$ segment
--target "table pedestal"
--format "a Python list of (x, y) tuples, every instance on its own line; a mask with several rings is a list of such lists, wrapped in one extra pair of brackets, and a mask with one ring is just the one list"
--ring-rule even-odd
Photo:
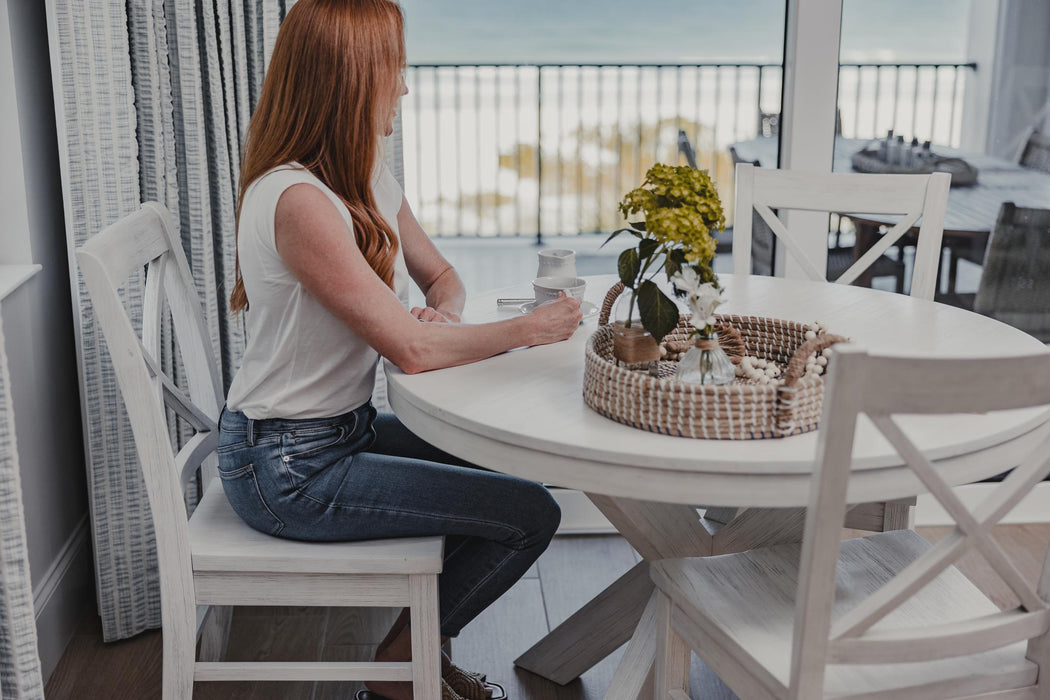
[[(805, 517), (803, 508), (765, 509), (709, 509), (703, 519), (694, 507), (588, 494), (592, 501), (644, 559), (514, 661), (516, 665), (561, 685), (569, 683), (625, 643), (631, 641), (612, 679), (604, 700), (632, 700), (651, 697), (652, 671), (656, 648), (656, 621), (653, 586), (649, 576), (649, 562), (661, 559), (723, 554), (778, 544), (801, 541)], [(845, 527), (876, 531), (908, 528), (912, 500), (903, 502), (863, 504), (850, 509)]]

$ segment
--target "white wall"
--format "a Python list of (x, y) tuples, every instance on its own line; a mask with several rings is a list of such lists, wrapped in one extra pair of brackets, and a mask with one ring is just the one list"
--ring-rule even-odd
[(45, 678), (51, 673), (92, 595), (93, 579), (86, 525), (87, 501), (78, 387), (56, 131), (44, 4), (30, 0), (0, 0), (0, 42), (11, 50), (0, 52), (0, 86), (13, 81), (15, 101), (5, 88), (0, 118), (0, 153), (5, 154), (0, 173), (6, 196), (16, 200), (0, 220), (0, 244), (6, 257), (30, 255), (30, 260), (6, 259), (2, 262), (32, 262), (44, 265), (41, 272), (4, 301), (4, 318), (26, 518), (26, 527), (42, 664)]
[(1039, 116), (1050, 95), (1050, 3), (1045, 0), (1000, 0), (999, 22), (995, 69), (989, 101), (991, 105), (987, 136), (987, 150), (989, 154), (1009, 158), (1015, 157), (1030, 130), (1043, 120)]

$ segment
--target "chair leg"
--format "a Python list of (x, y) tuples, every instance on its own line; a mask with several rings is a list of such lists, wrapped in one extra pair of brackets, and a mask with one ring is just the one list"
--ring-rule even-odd
[(196, 610), (191, 607), (188, 614), (172, 621), (165, 620), (162, 632), (163, 653), (162, 700), (192, 700), (196, 642)]
[(410, 601), (412, 656), (413, 698), (437, 698), (441, 697), (440, 684), (441, 673), (440, 656), (440, 642), (437, 575), (433, 574), (409, 575), (410, 587)]
[(655, 663), (654, 700), (668, 700), (684, 696), (688, 697), (690, 678), (691, 649), (673, 628), (671, 617), (672, 606), (669, 597), (657, 590), (657, 646)]
[(200, 646), (199, 659), (204, 662), (219, 662), (224, 660), (227, 648), (230, 628), (232, 620), (233, 606), (213, 606), (209, 610), (202, 625), (200, 640)]

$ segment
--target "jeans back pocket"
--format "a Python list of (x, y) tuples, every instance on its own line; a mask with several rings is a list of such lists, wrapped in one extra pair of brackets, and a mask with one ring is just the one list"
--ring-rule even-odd
[(285, 524), (270, 508), (263, 497), (256, 477), (253, 464), (250, 463), (231, 471), (219, 470), (219, 475), (228, 501), (235, 512), (252, 528), (270, 535), (278, 535), (284, 528)]

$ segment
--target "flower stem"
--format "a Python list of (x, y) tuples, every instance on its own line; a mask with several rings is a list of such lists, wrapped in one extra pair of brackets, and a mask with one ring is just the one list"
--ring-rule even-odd
[[(641, 284), (644, 280), (645, 274), (656, 258), (666, 255), (666, 244), (662, 244), (647, 260), (644, 267), (642, 267), (638, 275), (635, 279), (635, 285), (632, 289), (632, 293), (629, 305), (627, 319), (624, 324), (624, 328), (630, 328), (637, 298), (637, 291)], [(648, 280), (650, 281), (658, 274), (659, 269)]]

